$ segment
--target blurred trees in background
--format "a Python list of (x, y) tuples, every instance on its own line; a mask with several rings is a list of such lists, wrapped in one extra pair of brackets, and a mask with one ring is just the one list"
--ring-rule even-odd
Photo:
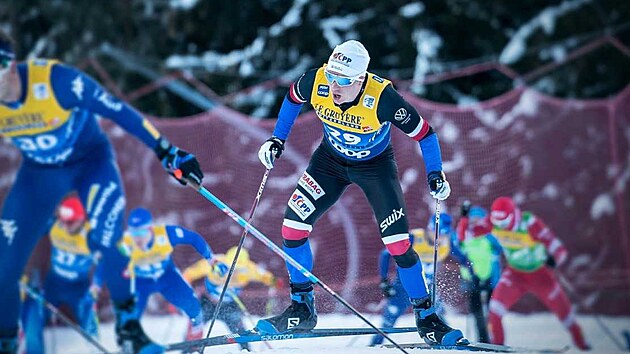
[[(184, 69), (205, 83), (219, 95), (223, 96), (271, 79), (283, 77), (285, 84), (275, 88), (240, 96), (225, 103), (245, 113), (260, 117), (274, 117), (286, 91), (286, 83), (297, 78), (305, 70), (325, 62), (334, 45), (346, 39), (359, 39), (367, 46), (372, 58), (369, 71), (393, 79), (406, 80), (476, 64), (502, 60), (518, 73), (524, 74), (545, 64), (563, 59), (567, 53), (607, 34), (614, 36), (630, 48), (630, 1), (608, 0), (525, 1), (445, 0), (408, 1), (402, 0), (258, 0), (211, 1), (207, 0), (130, 0), (86, 1), (2, 0), (0, 4), (0, 26), (16, 37), (19, 58), (30, 56), (57, 58), (70, 64), (79, 65), (91, 56), (97, 57), (125, 93), (151, 82), (147, 75), (112, 57), (103, 55), (104, 46), (132, 55), (134, 64), (163, 75), (175, 69)], [(526, 83), (547, 94), (559, 97), (602, 98), (616, 94), (630, 82), (630, 56), (608, 44)], [(518, 83), (495, 70), (413, 88), (416, 93), (430, 100), (449, 103), (492, 98), (511, 89)], [(201, 111), (165, 89), (161, 89), (132, 103), (145, 112), (159, 116), (183, 116)]]

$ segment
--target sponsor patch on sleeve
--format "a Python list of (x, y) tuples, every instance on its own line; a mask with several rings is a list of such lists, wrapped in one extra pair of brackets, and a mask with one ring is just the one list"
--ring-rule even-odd
[(411, 117), (411, 115), (405, 108), (401, 107), (396, 111), (394, 116), (395, 120), (401, 122), (401, 124), (405, 124), (410, 121)]

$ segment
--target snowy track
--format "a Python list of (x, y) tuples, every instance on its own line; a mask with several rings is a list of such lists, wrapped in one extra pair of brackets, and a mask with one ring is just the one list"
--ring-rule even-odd
[[(507, 315), (504, 319), (507, 345), (536, 349), (549, 348), (561, 348), (570, 343), (570, 338), (556, 318), (548, 314), (538, 314), (529, 316), (517, 315)], [(307, 354), (383, 354), (401, 353), (396, 349), (366, 347), (370, 336), (362, 336), (357, 338), (349, 337), (290, 340), (270, 343), (273, 349), (268, 349), (263, 343), (254, 343), (250, 346), (254, 352), (266, 353)], [(186, 319), (182, 316), (158, 317), (145, 316), (142, 322), (148, 334), (159, 343), (167, 343), (181, 341), (186, 327)], [(56, 328), (46, 332), (47, 354), (78, 354), (95, 353), (96, 351), (78, 335), (68, 328)], [(592, 353), (622, 353), (606, 335), (592, 316), (579, 316), (578, 321), (582, 324), (587, 338), (593, 347)], [(350, 315), (327, 315), (321, 314), (318, 327), (336, 328), (343, 327), (362, 327), (362, 321)], [(602, 317), (605, 322), (621, 340), (621, 330), (630, 328), (630, 317)], [(112, 322), (101, 325), (101, 341), (104, 346), (112, 350), (116, 348), (114, 339)], [(205, 353), (216, 354), (243, 353), (236, 344), (216, 347), (206, 348)], [(399, 343), (409, 343), (416, 342), (420, 339), (415, 333), (391, 335)], [(447, 316), (448, 322), (466, 332), (466, 316)], [(408, 349), (409, 353), (425, 353), (434, 352), (446, 354), (461, 354), (466, 352), (458, 350), (449, 350), (431, 351), (415, 349)], [(396, 326), (413, 326), (413, 317), (405, 314)], [(216, 323), (213, 335), (228, 333), (221, 322)], [(379, 324), (378, 316), (370, 315), (369, 319)], [(580, 353), (580, 351), (572, 348), (566, 353)], [(469, 333), (473, 330), (469, 328)]]

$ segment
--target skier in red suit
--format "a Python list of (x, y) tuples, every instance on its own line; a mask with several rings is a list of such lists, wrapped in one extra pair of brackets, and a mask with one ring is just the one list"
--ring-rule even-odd
[(473, 225), (469, 225), (467, 216), (462, 217), (457, 229), (459, 239), (481, 236), (492, 232), (503, 248), (505, 257), (507, 262), (491, 298), (489, 308), (489, 325), (493, 344), (504, 344), (504, 332), (501, 319), (517, 301), (526, 293), (531, 293), (556, 315), (571, 335), (574, 345), (581, 350), (589, 350), (590, 348), (583, 335), (582, 330), (575, 318), (575, 313), (568, 297), (554, 274), (554, 269), (566, 261), (568, 252), (561, 242), (540, 218), (528, 211), (521, 211), (510, 197), (499, 197), (492, 204), (490, 216)]

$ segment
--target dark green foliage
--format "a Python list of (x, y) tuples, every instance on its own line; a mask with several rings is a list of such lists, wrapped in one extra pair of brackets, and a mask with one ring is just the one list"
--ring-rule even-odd
[[(250, 72), (242, 72), (241, 62), (219, 69), (191, 68), (193, 74), (222, 96), (279, 76), (304, 62), (313, 67), (326, 61), (331, 49), (323, 24), (336, 16), (340, 25), (332, 32), (340, 39), (356, 38), (362, 41), (371, 53), (370, 71), (393, 79), (408, 80), (413, 78), (418, 52), (413, 33), (420, 30), (427, 31), (442, 39), (436, 55), (429, 60), (430, 74), (476, 63), (496, 61), (518, 30), (536, 18), (547, 8), (577, 1), (543, 1), (426, 0), (418, 3), (422, 11), (411, 16), (402, 16), (401, 8), (415, 2), (402, 0), (308, 1), (298, 13), (299, 23), (276, 34), (269, 30), (271, 26), (279, 23), (295, 4), (288, 0), (266, 0), (200, 1), (191, 9), (172, 8), (167, 0), (56, 1), (32, 0), (8, 1), (0, 1), (0, 25), (17, 39), (19, 57), (34, 54), (41, 57), (55, 57), (77, 66), (91, 55), (96, 56), (124, 92), (128, 93), (152, 81), (122, 67), (114, 60), (100, 57), (99, 49), (103, 42), (140, 58), (142, 64), (161, 74), (167, 74), (166, 59), (174, 55), (202, 55), (208, 51), (223, 54), (250, 48), (255, 40), (264, 40), (264, 49), (249, 59)], [(509, 66), (522, 76), (609, 32), (630, 48), (630, 1), (592, 0), (546, 23), (554, 25), (548, 32), (537, 26), (527, 37), (525, 53)], [(611, 46), (606, 44), (590, 53), (530, 81), (531, 86), (556, 97), (601, 98), (613, 95), (630, 83), (630, 58)], [(502, 94), (514, 86), (512, 80), (495, 71), (426, 85), (422, 94), (426, 99), (454, 104), (463, 95), (483, 100)], [(163, 88), (132, 103), (142, 110), (158, 116), (184, 116), (200, 111)], [(275, 102), (267, 103), (262, 116), (274, 116), (284, 95), (285, 89), (272, 90)], [(246, 113), (252, 113), (257, 107), (255, 99), (240, 103), (231, 100), (226, 103)]]

